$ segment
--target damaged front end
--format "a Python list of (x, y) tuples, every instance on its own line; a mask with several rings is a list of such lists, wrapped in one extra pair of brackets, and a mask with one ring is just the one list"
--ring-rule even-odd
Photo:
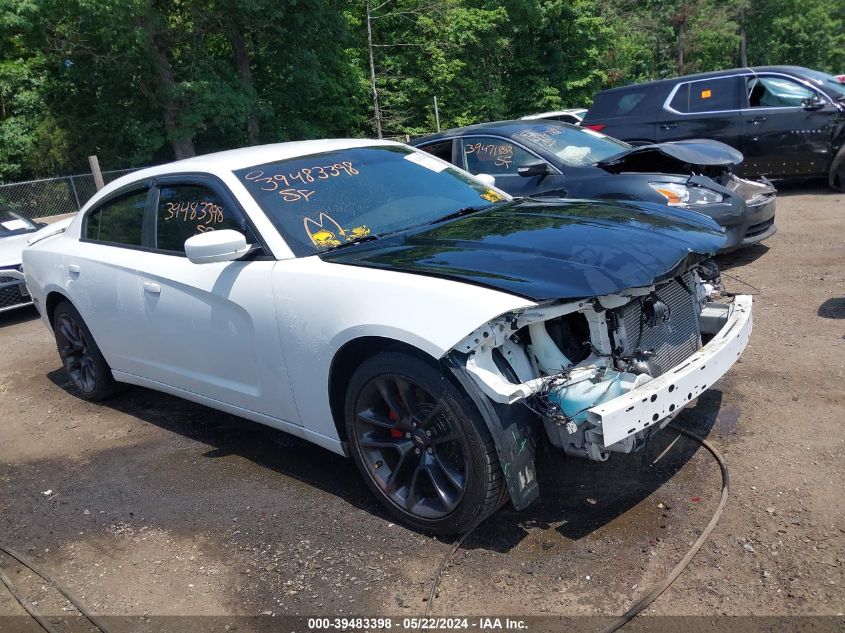
[[(767, 179), (751, 180), (739, 177), (734, 170), (742, 165), (743, 153), (723, 143), (708, 139), (695, 139), (651, 144), (632, 148), (628, 151), (601, 161), (597, 165), (610, 173), (640, 173), (655, 174), (656, 181), (649, 185), (666, 198), (668, 204), (691, 209), (708, 215), (725, 228), (727, 240), (724, 250), (730, 250), (764, 241), (775, 234), (776, 190)], [(663, 182), (657, 174), (675, 174), (689, 177), (682, 187), (676, 182)]]
[[(750, 296), (723, 296), (716, 264), (708, 260), (696, 264), (676, 277), (652, 285), (576, 301), (547, 302), (530, 309), (504, 315), (479, 328), (455, 346), (449, 355), (449, 364), (479, 389), (500, 413), (499, 420), (509, 417), (508, 408), (520, 419), (527, 413), (535, 422), (539, 418), (550, 442), (570, 455), (605, 462), (612, 452), (630, 453), (643, 447), (650, 433), (665, 426), (683, 408), (709, 387), (733, 365), (748, 343), (752, 325)], [(511, 449), (530, 437), (523, 424), (514, 423), (512, 429), (492, 429), (506, 473), (517, 508), (528, 504), (526, 496), (536, 496), (535, 486), (527, 488), (533, 477), (533, 463)], [(516, 468), (512, 462), (515, 457), (522, 457)]]

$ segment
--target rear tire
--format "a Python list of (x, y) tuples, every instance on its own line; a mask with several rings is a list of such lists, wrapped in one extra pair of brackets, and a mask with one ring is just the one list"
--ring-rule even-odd
[(91, 401), (98, 401), (112, 396), (118, 389), (110, 368), (105, 360), (87, 326), (76, 308), (68, 302), (63, 302), (57, 305), (53, 315), (53, 328), (58, 350), (66, 373), (82, 398)]
[(387, 509), (403, 523), (425, 532), (447, 535), (463, 532), (493, 513), (507, 499), (507, 489), (491, 435), (475, 406), (432, 365), (410, 354), (388, 350), (365, 360), (354, 373), (349, 383), (344, 407), (346, 432), (352, 457), (372, 492)]

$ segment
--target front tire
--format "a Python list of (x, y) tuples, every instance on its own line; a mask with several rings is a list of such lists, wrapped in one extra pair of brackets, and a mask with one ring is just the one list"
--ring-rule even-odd
[(402, 522), (422, 531), (445, 535), (463, 532), (495, 511), (507, 497), (507, 491), (492, 438), (476, 407), (432, 365), (410, 354), (388, 350), (368, 359), (354, 373), (348, 386), (345, 407), (346, 432), (352, 457), (372, 492), (386, 508)]
[(83, 319), (74, 306), (68, 302), (62, 302), (56, 307), (53, 317), (53, 328), (58, 350), (66, 373), (82, 398), (91, 401), (98, 401), (109, 397), (117, 391), (117, 385), (113, 378), (111, 370), (99, 349)]

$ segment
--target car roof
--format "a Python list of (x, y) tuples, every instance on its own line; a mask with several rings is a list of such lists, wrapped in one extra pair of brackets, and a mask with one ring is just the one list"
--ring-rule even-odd
[(800, 66), (780, 65), (778, 66), (761, 66), (738, 68), (698, 73), (663, 79), (661, 79), (638, 83), (634, 83), (602, 91), (604, 93), (609, 93), (625, 91), (640, 87), (673, 86), (678, 83), (715, 78), (732, 75), (754, 72), (778, 72), (791, 75), (801, 75), (809, 69)]
[(445, 130), (434, 134), (428, 135), (411, 140), (411, 145), (415, 145), (466, 134), (474, 132), (483, 133), (499, 133), (505, 135), (521, 130), (528, 126), (547, 126), (551, 124), (558, 126), (566, 126), (578, 130), (582, 129), (566, 122), (551, 121), (540, 119), (519, 119), (517, 120), (510, 120), (487, 122)]
[(323, 139), (319, 140), (296, 141), (241, 148), (206, 154), (143, 169), (128, 174), (110, 183), (101, 191), (107, 193), (139, 180), (175, 173), (197, 172), (214, 173), (236, 170), (252, 166), (331, 151), (362, 147), (402, 145), (393, 141), (368, 139)]
[(578, 115), (578, 113), (582, 113), (587, 111), (587, 108), (572, 108), (568, 109), (557, 110), (531, 114), (521, 117), (521, 120), (527, 120), (543, 118), (550, 116), (565, 115), (565, 114), (574, 115)]

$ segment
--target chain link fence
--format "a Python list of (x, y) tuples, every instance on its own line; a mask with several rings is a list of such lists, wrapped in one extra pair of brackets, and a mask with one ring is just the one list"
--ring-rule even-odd
[[(53, 178), (41, 179), (0, 185), (0, 206), (7, 207), (27, 218), (38, 218), (77, 212), (96, 192), (96, 187), (92, 173)], [(103, 181), (108, 183), (126, 174), (136, 171), (136, 169), (102, 171)]]

